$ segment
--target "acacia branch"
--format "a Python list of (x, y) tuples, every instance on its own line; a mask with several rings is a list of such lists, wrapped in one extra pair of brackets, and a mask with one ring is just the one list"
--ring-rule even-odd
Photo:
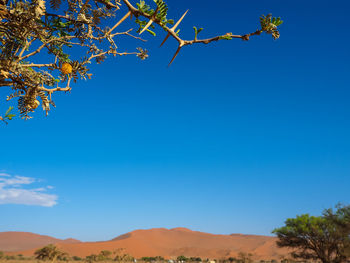
[(39, 67), (37, 68), (46, 67), (53, 67), (57, 65), (55, 63), (43, 64), (38, 64), (32, 63), (30, 64), (23, 64), (20, 66), (27, 67)]
[(183, 46), (191, 45), (200, 43), (204, 44), (208, 44), (215, 41), (223, 40), (227, 40), (235, 38), (240, 39), (247, 41), (250, 39), (250, 36), (259, 35), (264, 31), (258, 29), (257, 31), (248, 34), (242, 35), (235, 35), (231, 33), (226, 33), (225, 35), (221, 35), (206, 39), (199, 39), (198, 40), (196, 36), (193, 40), (185, 40), (179, 37), (175, 30), (186, 14), (188, 10), (186, 12), (175, 25), (173, 28), (169, 28), (160, 21), (155, 19), (158, 8), (152, 15), (142, 12), (136, 8), (127, 0), (122, 0), (128, 8), (131, 13), (137, 17), (142, 16), (150, 20), (141, 32), (145, 31), (150, 24), (154, 23), (161, 27), (164, 31), (168, 33), (161, 45), (162, 46), (171, 35), (178, 43), (178, 48), (169, 65), (174, 61)]
[[(18, 61), (16, 62), (19, 62), (23, 60), (28, 58), (37, 54), (45, 47), (50, 43), (54, 41), (57, 41), (61, 38), (53, 38), (49, 40), (50, 41), (45, 42), (38, 48), (34, 51), (22, 57), (19, 57)], [(61, 37), (63, 38), (67, 38), (70, 36), (64, 36), (66, 37)]]
[(50, 93), (50, 94), (56, 91), (69, 91), (71, 90), (70, 83), (72, 78), (73, 77), (69, 76), (67, 82), (67, 84), (65, 88), (62, 88), (57, 85), (57, 87), (55, 88), (50, 89), (46, 88), (42, 85), (43, 86), (38, 87), (38, 91), (39, 90), (45, 91)]
[[(131, 13), (136, 16), (142, 16), (146, 18), (151, 20), (162, 28), (170, 35), (176, 40), (177, 40), (179, 44), (187, 45), (191, 45), (197, 43), (201, 43), (208, 44), (214, 41), (216, 41), (224, 39), (227, 37), (235, 38), (239, 38), (243, 40), (249, 40), (249, 36), (258, 35), (263, 31), (259, 30), (255, 31), (255, 32), (243, 35), (234, 35), (231, 33), (227, 33), (224, 35), (222, 35), (206, 39), (196, 40), (198, 39), (190, 40), (184, 40), (179, 37), (174, 31), (178, 24), (174, 28), (170, 28), (164, 25), (161, 21), (154, 19), (154, 14), (155, 16), (156, 12), (152, 15), (151, 15), (141, 12), (137, 9), (127, 0), (122, 0), (128, 8)], [(179, 20), (180, 23), (183, 18), (183, 17)], [(186, 10), (186, 12), (184, 15), (188, 12)]]
[(0, 86), (12, 86), (13, 85), (12, 81), (10, 81), (0, 80)]
[[(94, 59), (100, 64), (109, 53), (115, 56), (136, 55), (142, 60), (148, 57), (147, 49), (137, 48), (138, 52), (120, 52), (116, 45), (117, 36), (124, 35), (143, 41), (141, 37), (131, 34), (132, 29), (122, 32), (115, 32), (118, 27), (129, 17), (141, 18), (145, 21), (135, 21), (140, 25), (139, 34), (141, 34), (154, 24), (159, 26), (165, 31), (166, 36), (161, 46), (171, 37), (176, 40), (178, 46), (169, 64), (175, 60), (184, 46), (196, 44), (208, 44), (214, 41), (236, 39), (249, 40), (250, 36), (259, 35), (264, 31), (271, 34), (275, 32), (274, 38), (278, 38), (279, 34), (273, 23), (282, 23), (269, 15), (261, 18), (261, 29), (245, 35), (236, 35), (229, 33), (204, 39), (198, 39), (198, 31), (195, 27), (195, 35), (193, 40), (182, 39), (178, 34), (177, 28), (189, 11), (187, 10), (175, 24), (170, 27), (170, 20), (166, 20), (167, 6), (162, 2), (157, 2), (156, 10), (137, 8), (131, 4), (129, 0), (117, 0), (110, 2), (110, 0), (79, 0), (78, 6), (76, 0), (67, 0), (69, 9), (63, 14), (45, 13), (45, 4), (44, 0), (38, 0), (37, 6), (24, 1), (22, 4), (26, 7), (23, 14), (12, 13), (7, 16), (9, 22), (1, 40), (3, 44), (9, 41), (13, 48), (2, 52), (4, 59), (0, 66), (0, 86), (11, 86), (15, 92), (8, 97), (13, 98), (20, 94), (18, 108), (23, 118), (27, 118), (29, 113), (34, 111), (38, 105), (33, 103), (41, 98), (43, 105), (53, 104), (51, 94), (57, 91), (70, 91), (71, 79), (77, 80), (79, 74), (82, 79), (89, 78), (87, 63)], [(128, 9), (126, 13), (110, 27), (103, 23), (100, 28), (99, 24), (100, 20), (112, 17), (123, 3)], [(86, 56), (76, 60), (70, 59), (67, 49), (75, 45), (83, 49), (87, 49)], [(31, 58), (46, 49), (49, 55), (55, 57), (55, 61), (51, 63), (35, 63)], [(22, 39), (21, 44), (11, 43), (15, 38)], [(53, 72), (62, 74), (59, 80), (55, 79)], [(67, 81), (66, 87), (60, 87), (58, 83)], [(47, 112), (49, 107), (44, 106)], [(90, 6), (93, 1), (94, 7)]]

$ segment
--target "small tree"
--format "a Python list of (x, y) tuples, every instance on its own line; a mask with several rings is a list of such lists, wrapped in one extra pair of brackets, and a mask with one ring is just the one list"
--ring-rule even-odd
[(0, 259), (3, 259), (4, 258), (4, 254), (1, 250), (0, 252)]
[(112, 252), (108, 250), (102, 250), (99, 254), (98, 256), (98, 260), (102, 261), (103, 260), (111, 259)]
[(99, 256), (95, 254), (90, 254), (92, 255), (86, 256), (85, 261), (90, 263), (95, 262), (99, 260)]
[(350, 234), (350, 206), (337, 206), (336, 212), (331, 209), (325, 210), (322, 216), (311, 216), (308, 214), (301, 215), (294, 218), (287, 219), (284, 226), (273, 231), (278, 236), (277, 246), (282, 247), (293, 248), (292, 257), (307, 260), (320, 260), (324, 263), (341, 263), (346, 261), (348, 257)]
[(64, 260), (67, 256), (68, 254), (59, 250), (57, 247), (51, 244), (35, 251), (35, 258), (39, 260), (45, 260), (43, 261), (50, 260), (51, 262), (55, 262), (57, 260)]
[(238, 257), (238, 261), (244, 263), (251, 263), (253, 262), (252, 257), (253, 255), (251, 253), (239, 252)]
[(129, 262), (134, 261), (134, 257), (133, 257), (127, 253), (126, 254), (126, 249), (124, 248), (120, 248), (116, 249), (113, 253), (114, 256), (115, 254), (114, 260), (120, 262)]
[(188, 261), (189, 259), (183, 255), (177, 257), (177, 261), (184, 262)]

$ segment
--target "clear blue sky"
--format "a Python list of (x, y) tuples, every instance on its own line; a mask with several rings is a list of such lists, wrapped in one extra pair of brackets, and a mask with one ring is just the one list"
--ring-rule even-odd
[[(204, 27), (203, 37), (225, 32), (242, 33), (253, 31), (257, 28), (259, 15), (271, 12), (286, 21), (281, 28), (281, 38), (277, 41), (266, 35), (243, 42), (239, 40), (226, 41), (206, 46), (189, 47), (182, 52), (170, 68), (166, 67), (177, 46), (170, 40), (162, 49), (157, 48), (165, 34), (156, 38), (148, 37), (149, 42), (144, 45), (150, 50), (150, 59), (141, 63), (134, 57), (110, 58), (102, 65), (93, 66), (94, 79), (87, 82), (82, 81), (74, 86), (71, 94), (54, 96), (57, 106), (46, 119), (40, 110), (31, 121), (14, 120), (7, 126), (1, 126), (0, 193), (19, 193), (29, 199), (36, 195), (38, 205), (14, 204), (10, 201), (0, 205), (0, 231), (29, 231), (61, 238), (72, 237), (84, 240), (105, 240), (135, 229), (158, 227), (183, 227), (214, 233), (270, 234), (272, 229), (281, 225), (285, 219), (303, 213), (320, 214), (322, 210), (339, 202), (350, 203), (350, 114), (349, 97), (350, 43), (348, 20), (349, 1), (301, 0), (200, 1), (168, 0), (171, 17), (179, 17), (188, 7), (190, 11), (182, 24), (182, 35), (191, 38), (193, 25)], [(142, 43), (127, 40), (121, 42), (120, 47), (131, 51)], [(40, 198), (49, 198), (48, 203), (40, 203)], [(2, 90), (1, 104), (7, 91)]]

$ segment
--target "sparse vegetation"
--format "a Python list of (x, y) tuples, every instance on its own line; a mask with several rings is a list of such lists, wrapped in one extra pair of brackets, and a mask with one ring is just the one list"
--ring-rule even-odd
[(161, 262), (165, 260), (164, 257), (160, 256), (155, 256), (157, 257), (143, 257), (139, 260), (146, 262)]
[(111, 251), (107, 250), (102, 250), (98, 256), (100, 261), (105, 260), (111, 259), (112, 253)]
[(194, 262), (200, 262), (203, 260), (199, 257), (190, 257), (189, 261)]
[(252, 260), (253, 255), (250, 253), (240, 252), (238, 255), (238, 262), (245, 263), (251, 263), (253, 262), (253, 258)]
[(92, 255), (86, 256), (85, 261), (89, 263), (95, 262), (99, 261), (99, 256), (95, 254), (90, 254)]
[(189, 260), (189, 258), (188, 258), (183, 255), (177, 257), (177, 261), (184, 262), (190, 261)]
[[(212, 260), (208, 259), (202, 259), (198, 257), (190, 257), (180, 256), (181, 258), (184, 257), (188, 260), (184, 261), (179, 261), (176, 259), (166, 259), (160, 256), (152, 257), (144, 257), (137, 260), (132, 257), (128, 258), (131, 260), (120, 260), (113, 258), (109, 258), (102, 260), (101, 259), (98, 254), (87, 256), (86, 258), (82, 258), (78, 256), (74, 256), (70, 257), (66, 254), (64, 258), (55, 260), (56, 263), (81, 262), (92, 263), (92, 262), (103, 263), (108, 263), (119, 262), (124, 263), (128, 262), (147, 263), (179, 263), (183, 262), (190, 263), (196, 263), (200, 262), (204, 263), (214, 261), (218, 263), (243, 263), (240, 259), (232, 257), (229, 258)], [(16, 263), (19, 261), (24, 261), (27, 263), (38, 263), (38, 261), (35, 257), (13, 256), (15, 255), (10, 256), (4, 254), (2, 258), (0, 258), (1, 262), (8, 263)], [(300, 261), (292, 259), (285, 259), (281, 260), (265, 260), (251, 261), (257, 263), (316, 263), (309, 261)]]
[(253, 254), (240, 252), (237, 257), (233, 257), (216, 259), (203, 259), (199, 257), (187, 257), (183, 255), (176, 257), (176, 259), (167, 259), (162, 256), (144, 257), (137, 259), (126, 253), (124, 248), (120, 248), (113, 251), (103, 250), (98, 254), (92, 254), (84, 258), (77, 256), (69, 256), (69, 254), (59, 250), (55, 245), (49, 245), (35, 251), (35, 256), (27, 257), (20, 254), (16, 255), (8, 255), (0, 251), (0, 261), (6, 263), (15, 263), (21, 260), (30, 263), (38, 263), (41, 261), (49, 261), (59, 263), (75, 262), (96, 263), (112, 263), (114, 262), (127, 263), (179, 263), (183, 262), (190, 263), (205, 263), (209, 262), (224, 263), (245, 263), (243, 262), (256, 263), (315, 263), (317, 262), (299, 261), (294, 259), (268, 260), (253, 260)]
[(62, 260), (66, 261), (68, 257), (68, 254), (59, 250), (55, 245), (50, 244), (42, 248), (35, 251), (35, 258), (39, 260), (48, 261), (48, 260), (52, 262), (52, 263), (56, 261), (57, 260)]

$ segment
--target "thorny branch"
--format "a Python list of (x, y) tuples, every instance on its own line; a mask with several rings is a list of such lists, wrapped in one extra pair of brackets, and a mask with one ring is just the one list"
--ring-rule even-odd
[[(81, 79), (92, 78), (87, 67), (94, 59), (99, 64), (109, 55), (119, 56), (130, 55), (135, 55), (144, 60), (148, 57), (148, 51), (138, 47), (136, 52), (120, 52), (116, 42), (115, 37), (123, 35), (142, 41), (147, 41), (130, 33), (133, 29), (122, 32), (114, 32), (118, 27), (129, 18), (135, 17), (135, 21), (140, 27), (137, 33), (141, 34), (146, 31), (153, 33), (150, 29), (157, 25), (167, 33), (160, 47), (171, 37), (177, 41), (178, 45), (177, 49), (169, 64), (173, 62), (183, 47), (195, 44), (208, 44), (215, 41), (237, 39), (248, 41), (251, 36), (259, 35), (264, 32), (272, 35), (275, 40), (280, 36), (277, 28), (282, 22), (279, 17), (274, 19), (271, 15), (260, 17), (261, 29), (245, 35), (236, 35), (229, 33), (205, 39), (199, 39), (198, 35), (202, 29), (195, 28), (195, 37), (191, 40), (187, 40), (180, 37), (178, 27), (189, 11), (187, 10), (176, 23), (166, 18), (168, 8), (163, 0), (154, 0), (157, 6), (154, 11), (142, 0), (135, 6), (128, 0), (63, 0), (68, 3), (68, 7), (63, 14), (46, 12), (46, 4), (44, 0), (30, 0), (33, 2), (25, 2), (21, 0), (10, 0), (9, 5), (0, 4), (0, 49), (0, 87), (11, 87), (13, 92), (6, 99), (10, 100), (16, 98), (21, 116), (26, 119), (31, 118), (28, 114), (36, 109), (41, 102), (43, 108), (47, 114), (51, 106), (56, 106), (50, 96), (56, 91), (71, 91), (71, 81), (76, 82), (79, 74)], [(128, 8), (127, 13), (123, 16), (111, 27), (106, 26), (100, 21), (111, 19), (120, 8), (123, 3)], [(72, 60), (67, 52), (72, 45), (86, 49), (86, 56), (76, 60)], [(44, 49), (53, 57), (54, 62), (42, 63), (37, 63), (32, 59)], [(60, 11), (61, 0), (50, 0), (51, 7), (56, 11)], [(66, 83), (64, 88), (58, 83)], [(0, 120), (5, 121), (5, 114)], [(147, 20), (141, 22), (140, 17)]]

